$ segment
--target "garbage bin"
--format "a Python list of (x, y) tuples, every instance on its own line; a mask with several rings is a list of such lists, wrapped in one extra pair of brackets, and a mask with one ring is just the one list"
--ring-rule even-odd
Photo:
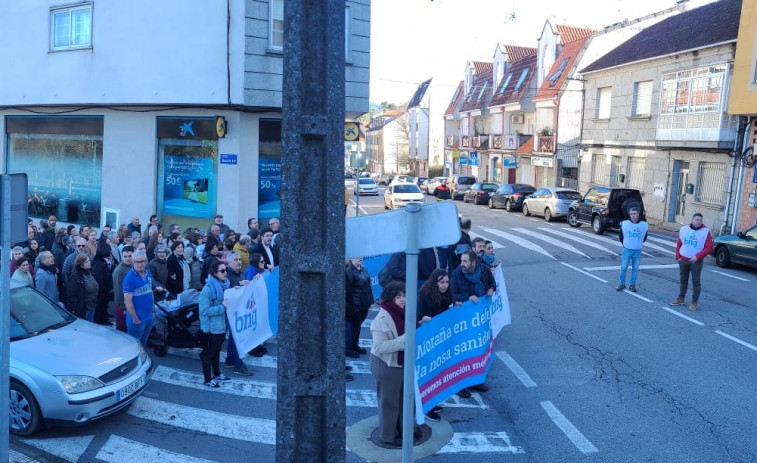
[(69, 198), (61, 198), (58, 203), (57, 220), (63, 222), (68, 222), (68, 208)]

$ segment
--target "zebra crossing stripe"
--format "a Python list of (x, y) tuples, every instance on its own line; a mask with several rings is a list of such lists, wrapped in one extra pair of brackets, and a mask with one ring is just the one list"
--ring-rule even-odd
[(191, 407), (149, 398), (143, 396), (134, 401), (127, 413), (134, 417), (163, 424), (170, 427), (195, 431), (224, 438), (231, 438), (243, 441), (271, 445), (276, 445), (276, 424), (274, 420), (263, 419), (258, 417), (248, 417), (217, 412), (207, 409)]
[(131, 463), (137, 461), (159, 461), (162, 463), (214, 463), (214, 460), (207, 460), (173, 452), (128, 439), (115, 435), (111, 435), (96, 455), (96, 459), (111, 463)]
[(648, 235), (647, 241), (653, 241), (664, 244), (668, 246), (675, 247), (677, 243), (675, 241), (668, 239), (659, 238), (651, 235)]
[(463, 454), (468, 453), (472, 454), (485, 453), (499, 453), (522, 454), (526, 453), (522, 448), (511, 444), (509, 436), (504, 432), (473, 432), (469, 433), (454, 433), (448, 444), (438, 451), (439, 454)]
[(582, 252), (573, 246), (569, 244), (564, 242), (542, 234), (536, 233), (535, 234), (532, 230), (528, 230), (523, 228), (513, 228), (512, 230), (546, 242), (555, 246), (562, 248), (566, 250), (580, 255), (587, 258), (591, 259), (591, 257)]
[(588, 240), (575, 236), (571, 234), (556, 230), (544, 227), (540, 227), (539, 229), (547, 232), (570, 240), (575, 241), (590, 247), (596, 249), (606, 252), (614, 256), (619, 256), (619, 254), (603, 246)]
[[(487, 240), (489, 239), (485, 237), (474, 232), (470, 231), (469, 236), (473, 239), (479, 237), (483, 238), (483, 239)], [(505, 248), (506, 246), (502, 244), (492, 240), (489, 240), (492, 242), (493, 246), (495, 249), (500, 248)]]
[(529, 241), (514, 235), (495, 229), (488, 228), (484, 227), (479, 227), (483, 230), (488, 233), (496, 235), (504, 238), (516, 244), (541, 254), (555, 260), (557, 260), (554, 256), (538, 245)]

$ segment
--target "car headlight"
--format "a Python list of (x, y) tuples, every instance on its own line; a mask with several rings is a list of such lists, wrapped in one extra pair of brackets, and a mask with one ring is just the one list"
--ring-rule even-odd
[(146, 351), (143, 346), (139, 345), (139, 353), (140, 363), (141, 365), (145, 365), (148, 361), (149, 357)]
[(87, 376), (71, 375), (64, 375), (55, 377), (60, 381), (67, 393), (72, 394), (85, 392), (105, 386), (102, 382), (96, 378)]

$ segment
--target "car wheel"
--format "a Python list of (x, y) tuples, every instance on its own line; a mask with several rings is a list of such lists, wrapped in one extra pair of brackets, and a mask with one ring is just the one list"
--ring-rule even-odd
[(475, 196), (474, 195), (473, 204), (475, 205), (479, 205), (479, 201), (477, 197)]
[(37, 432), (43, 424), (40, 409), (32, 393), (24, 385), (12, 380), (10, 382), (10, 431), (14, 434), (22, 436), (29, 436)]
[(547, 222), (551, 222), (553, 219), (551, 211), (549, 208), (546, 208), (544, 212), (544, 217)]
[(510, 200), (507, 200), (505, 204), (505, 208), (507, 212), (512, 212), (512, 208)]
[(488, 206), (490, 209), (494, 209), (495, 208), (494, 205), (493, 200), (490, 198), (488, 202)]
[(529, 212), (527, 204), (524, 203), (522, 207), (522, 212), (524, 216), (530, 216), (530, 212)]
[(726, 246), (721, 246), (717, 248), (715, 258), (716, 256), (716, 262), (719, 267), (727, 268), (731, 266), (731, 261), (730, 254)]
[(605, 227), (602, 219), (599, 215), (595, 215), (592, 220), (592, 228), (594, 232), (594, 233), (600, 235), (604, 233), (605, 229)]
[(568, 224), (572, 227), (580, 227), (581, 225), (577, 218), (577, 213), (574, 209), (574, 211), (570, 211), (568, 214), (567, 219)]

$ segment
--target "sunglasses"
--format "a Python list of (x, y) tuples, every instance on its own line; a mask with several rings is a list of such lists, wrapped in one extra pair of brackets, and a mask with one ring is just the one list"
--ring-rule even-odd
[(220, 269), (216, 272), (219, 273), (227, 273), (227, 270), (225, 269)]
[(265, 260), (261, 260), (257, 263), (262, 264), (266, 263), (265, 262)]
[(76, 247), (81, 248), (83, 248), (87, 246), (85, 245), (76, 245)]

